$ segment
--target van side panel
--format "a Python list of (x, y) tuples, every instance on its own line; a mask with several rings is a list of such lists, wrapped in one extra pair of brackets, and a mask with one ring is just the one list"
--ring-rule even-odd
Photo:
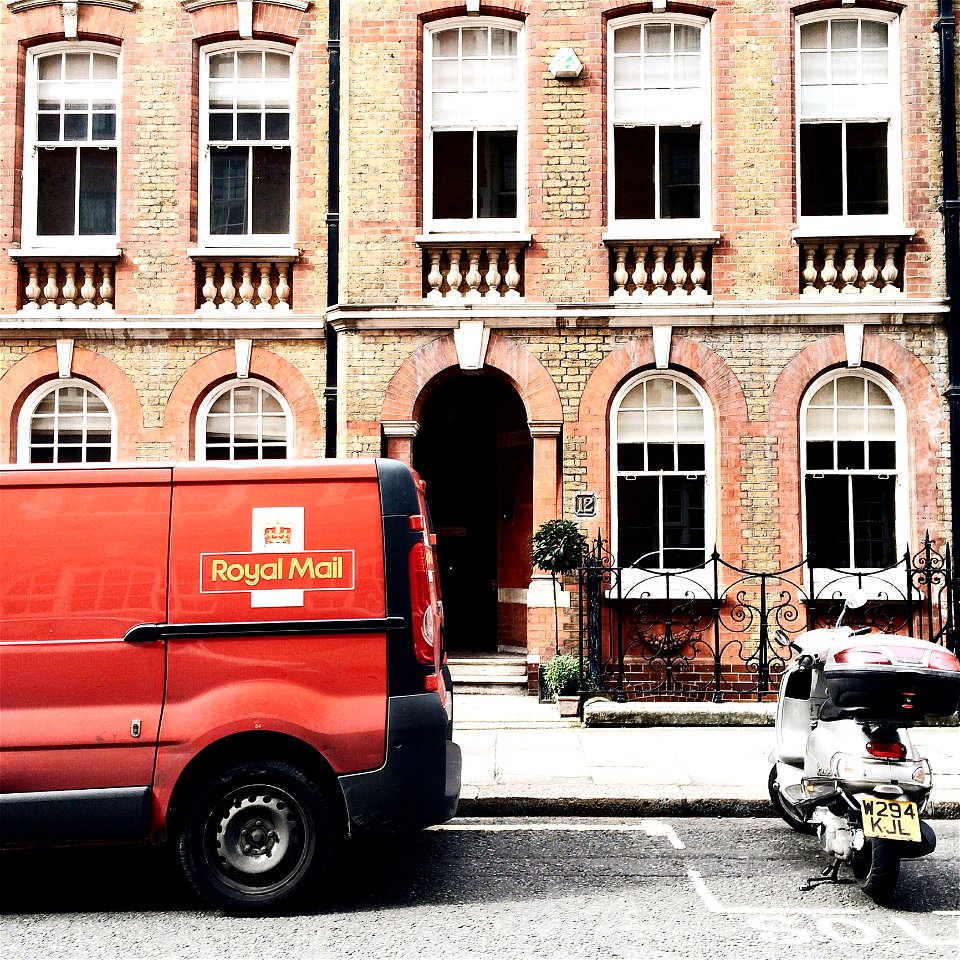
[(163, 691), (164, 644), (155, 643), (133, 646), (123, 642), (124, 633), (138, 622), (162, 620), (166, 614), (166, 568), (171, 472), (169, 468), (94, 470), (5, 470), (0, 478), (0, 523), (4, 532), (0, 557), (0, 708), (3, 720), (0, 741), (0, 790), (18, 796), (17, 806), (29, 805), (32, 793), (51, 795), (59, 791), (142, 787), (151, 784)]
[[(385, 754), (387, 629), (378, 484), (372, 464), (332, 469), (319, 460), (316, 464), (286, 465), (280, 477), (275, 468), (235, 470), (225, 466), (181, 465), (175, 471), (171, 544), (170, 630), (181, 634), (169, 640), (167, 695), (158, 761), (157, 792), (163, 797), (182, 767), (209, 742), (234, 734), (260, 730), (287, 733), (314, 746), (338, 774), (380, 766)], [(266, 624), (280, 624), (274, 634)]]

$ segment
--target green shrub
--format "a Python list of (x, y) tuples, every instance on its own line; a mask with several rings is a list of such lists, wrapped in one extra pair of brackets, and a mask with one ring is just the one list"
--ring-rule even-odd
[(557, 654), (546, 664), (544, 677), (546, 686), (548, 690), (554, 697), (559, 696), (573, 695), (579, 692), (580, 684), (580, 671), (579, 658), (571, 655), (563, 654)]

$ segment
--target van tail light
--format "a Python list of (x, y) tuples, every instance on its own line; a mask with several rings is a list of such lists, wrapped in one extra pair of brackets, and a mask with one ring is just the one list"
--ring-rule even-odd
[(876, 758), (886, 760), (901, 761), (906, 759), (907, 750), (905, 745), (898, 741), (890, 742), (870, 740), (866, 745), (866, 750), (869, 755)]
[(436, 602), (436, 590), (430, 552), (424, 541), (420, 539), (411, 549), (409, 556), (409, 572), (413, 638), (415, 655), (419, 661), (425, 664), (433, 664), (435, 657), (436, 624), (435, 620)]

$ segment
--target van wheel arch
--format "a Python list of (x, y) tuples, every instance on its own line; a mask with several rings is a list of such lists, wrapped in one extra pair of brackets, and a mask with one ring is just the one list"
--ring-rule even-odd
[(308, 744), (288, 735), (271, 732), (250, 732), (231, 736), (209, 745), (189, 762), (179, 777), (171, 795), (166, 818), (167, 838), (176, 838), (183, 826), (188, 812), (190, 800), (198, 795), (212, 779), (216, 778), (224, 771), (243, 763), (254, 763), (260, 761), (277, 761), (290, 764), (309, 776), (324, 793), (344, 836), (347, 836), (348, 822), (344, 797), (335, 773), (322, 755)]

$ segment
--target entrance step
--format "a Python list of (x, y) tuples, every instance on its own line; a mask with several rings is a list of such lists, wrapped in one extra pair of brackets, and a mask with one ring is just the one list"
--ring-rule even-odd
[(526, 657), (521, 655), (488, 655), (478, 656), (462, 655), (448, 657), (448, 662), (456, 694), (482, 693), (487, 694), (514, 694), (520, 696), (527, 696), (527, 668)]

